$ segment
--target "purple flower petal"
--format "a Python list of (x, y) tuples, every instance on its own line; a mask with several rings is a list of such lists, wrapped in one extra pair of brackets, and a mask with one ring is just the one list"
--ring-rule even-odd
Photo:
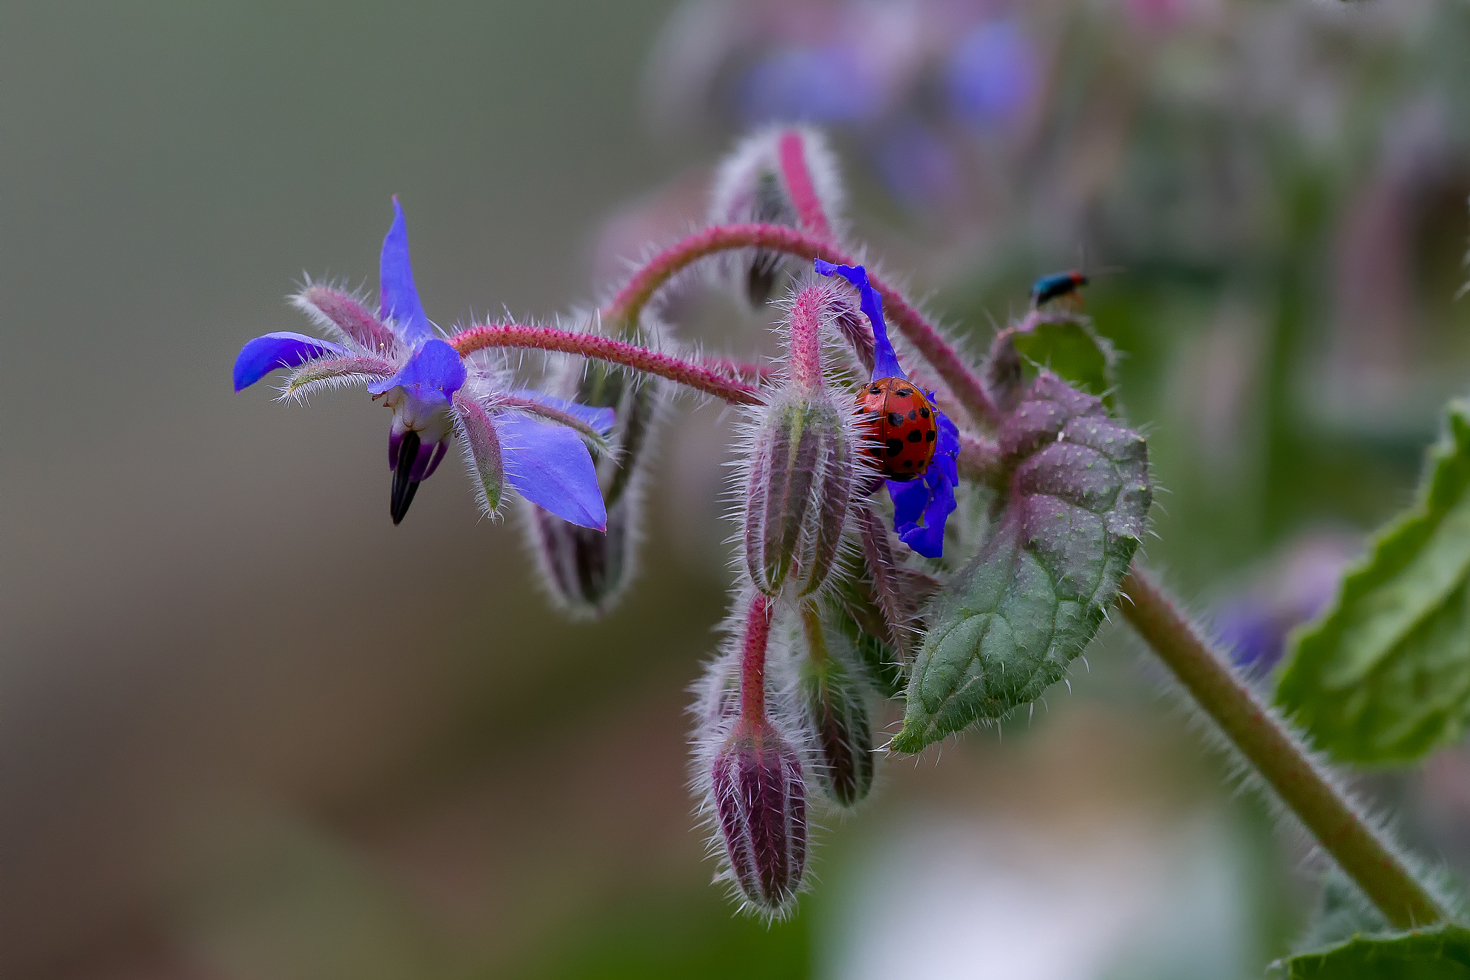
[(523, 416), (504, 414), (495, 419), (507, 483), (526, 499), (570, 523), (602, 531), (606, 530), (606, 510), (590, 453), (576, 432), (563, 426), (535, 421)]
[(896, 529), (917, 525), (931, 496), (931, 490), (924, 478), (905, 481), (887, 481), (889, 495), (894, 507), (893, 522)]
[(872, 380), (894, 377), (907, 378), (897, 359), (887, 334), (880, 294), (869, 282), (865, 267), (834, 264), (818, 258), (814, 262), (816, 272), (824, 276), (839, 275), (859, 290), (860, 308), (870, 321), (873, 330), (875, 344)]
[(422, 307), (413, 278), (404, 215), (395, 194), (393, 201), (395, 217), (383, 244), (380, 261), (380, 317), (385, 320), (392, 320), (395, 331), (402, 340), (411, 346), (433, 335), (432, 327)]
[(953, 489), (957, 484), (958, 428), (945, 414), (936, 410), (935, 415), (939, 433), (934, 457), (922, 478), (903, 482), (888, 481), (887, 485), (894, 508), (894, 528), (900, 539), (914, 551), (926, 557), (937, 558), (942, 556), (945, 528), (948, 517), (957, 507)]
[(348, 351), (340, 345), (294, 332), (282, 331), (267, 334), (253, 339), (246, 343), (237, 357), (233, 370), (234, 391), (239, 392), (280, 367), (296, 367), (314, 358), (330, 353), (346, 355)]
[(616, 411), (612, 408), (593, 407), (553, 396), (531, 389), (526, 389), (513, 393), (518, 397), (530, 399), (570, 415), (604, 435), (611, 429), (616, 420)]
[(374, 394), (381, 394), (401, 385), (410, 397), (426, 404), (447, 403), (466, 380), (467, 370), (457, 351), (445, 341), (436, 338), (428, 340), (393, 376), (368, 384), (368, 391)]
[(900, 532), (899, 538), (914, 551), (928, 558), (940, 558), (943, 552), (944, 534), (948, 516), (957, 508), (952, 485), (946, 480), (936, 480), (929, 503), (925, 509), (923, 525), (908, 528)]

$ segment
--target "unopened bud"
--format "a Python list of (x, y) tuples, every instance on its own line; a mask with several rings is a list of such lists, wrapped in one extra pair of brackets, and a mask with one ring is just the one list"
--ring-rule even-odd
[(799, 691), (817, 762), (815, 773), (821, 787), (832, 800), (843, 807), (852, 807), (866, 797), (871, 787), (874, 767), (872, 727), (867, 706), (871, 691), (863, 669), (840, 631), (825, 628), (824, 616), (814, 603), (803, 604), (801, 630), (805, 656), (798, 657)]
[(583, 367), (573, 363), (550, 385), (551, 393), (588, 406), (615, 408), (616, 422), (608, 437), (616, 449), (598, 460), (598, 473), (606, 507), (607, 525), (605, 533), (576, 526), (539, 508), (533, 508), (531, 534), (544, 578), (553, 595), (572, 613), (595, 617), (606, 613), (618, 602), (634, 575), (639, 520), (642, 515), (641, 477), (647, 468), (649, 442), (657, 423), (664, 390), (657, 378), (634, 381), (625, 374), (597, 362)]
[(745, 899), (768, 916), (779, 916), (788, 912), (802, 883), (807, 855), (806, 794), (799, 753), (767, 720), (741, 718), (714, 758), (710, 781), (716, 818), (732, 878)]
[(555, 596), (573, 612), (594, 617), (604, 613), (615, 604), (629, 578), (630, 518), (631, 502), (627, 497), (606, 511), (606, 533), (574, 525), (538, 507), (532, 508), (532, 529), (539, 565)]
[[(710, 218), (712, 224), (762, 223), (794, 227), (822, 238), (831, 238), (841, 197), (840, 180), (833, 156), (820, 135), (812, 129), (783, 127), (762, 132), (744, 140), (720, 167), (712, 196)], [(725, 272), (736, 289), (753, 307), (763, 306), (786, 276), (803, 270), (805, 263), (768, 250), (751, 249), (735, 253)]]
[(854, 450), (856, 439), (849, 428), (851, 421), (823, 391), (802, 395), (790, 395), (770, 408), (754, 434), (744, 510), (744, 551), (750, 577), (760, 591), (775, 596), (790, 578), (799, 597), (811, 594), (824, 585), (835, 561), (853, 495), (857, 463)]

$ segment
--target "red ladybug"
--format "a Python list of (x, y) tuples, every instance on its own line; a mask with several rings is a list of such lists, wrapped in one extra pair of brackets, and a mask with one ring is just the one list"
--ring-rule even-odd
[(907, 481), (923, 474), (933, 458), (937, 436), (935, 409), (923, 391), (905, 378), (891, 377), (872, 381), (861, 388), (857, 398), (860, 428), (871, 441), (867, 451), (873, 458), (884, 476), (893, 481)]

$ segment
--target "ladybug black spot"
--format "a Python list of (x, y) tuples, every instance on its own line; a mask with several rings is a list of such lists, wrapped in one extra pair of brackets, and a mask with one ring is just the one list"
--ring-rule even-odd
[(877, 394), (881, 392), (881, 387), (877, 384), (872, 384), (869, 389), (870, 393)]
[(925, 418), (929, 418), (930, 414), (929, 408), (925, 407), (919, 410), (920, 417)]
[(917, 443), (923, 441), (924, 435), (920, 430), (916, 429), (908, 433), (907, 440), (912, 443)]
[(913, 468), (915, 464), (913, 460), (909, 459), (904, 461), (905, 468)]
[(887, 456), (892, 457), (898, 456), (903, 450), (903, 444), (901, 440), (896, 438), (891, 438), (886, 441)]
[(897, 426), (901, 424), (903, 420), (902, 416), (898, 413), (889, 412), (887, 417), (889, 426)]
[(902, 398), (909, 398), (913, 393), (912, 389), (904, 388), (895, 392), (896, 395)]
[(936, 440), (936, 433), (934, 430), (930, 430), (926, 436), (926, 441), (933, 442)]
[(910, 410), (907, 417), (911, 420), (914, 420), (918, 418), (918, 413), (914, 410)]

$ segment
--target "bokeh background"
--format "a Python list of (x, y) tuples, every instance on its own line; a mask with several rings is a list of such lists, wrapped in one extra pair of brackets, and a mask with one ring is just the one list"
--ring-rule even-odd
[[(8, 415), (0, 499), (0, 976), (113, 980), (688, 977), (1229, 978), (1255, 976), (1287, 950), (1318, 900), (1301, 843), (1232, 786), (1124, 629), (1108, 629), (1042, 710), (912, 760), (886, 760), (873, 804), (822, 832), (815, 888), (793, 921), (771, 926), (736, 916), (718, 888), (687, 798), (684, 704), (725, 602), (718, 410), (688, 406), (664, 437), (641, 576), (627, 603), (598, 625), (559, 621), (535, 583), (518, 526), (480, 521), (454, 463), (425, 487), (402, 527), (388, 521), (383, 420), (358, 393), (322, 397), (306, 412), (229, 390), (228, 368), (244, 339), (304, 324), (283, 300), (305, 273), (371, 283), (393, 192), (408, 210), (418, 282), (430, 315), (445, 325), (487, 312), (546, 317), (594, 299), (625, 258), (699, 220), (709, 167), (746, 127), (800, 117), (828, 127), (850, 180), (852, 228), (978, 351), (1042, 273), (1075, 266), (1096, 273), (1087, 308), (1124, 355), (1118, 396), (1130, 419), (1146, 426), (1163, 495), (1149, 555), (1263, 677), (1287, 628), (1318, 608), (1363, 534), (1408, 500), (1441, 403), (1470, 380), (1470, 300), (1456, 302), (1470, 222), (1470, 8), (1457, 0), (1180, 0), (616, 3), (11, 3), (0, 9), (0, 280)], [(1366, 781), (1418, 847), (1463, 869), (1470, 861), (1470, 756), (1456, 749), (1415, 773)], [(762, 321), (721, 296), (684, 296), (706, 344), (735, 353), (760, 349)]]

